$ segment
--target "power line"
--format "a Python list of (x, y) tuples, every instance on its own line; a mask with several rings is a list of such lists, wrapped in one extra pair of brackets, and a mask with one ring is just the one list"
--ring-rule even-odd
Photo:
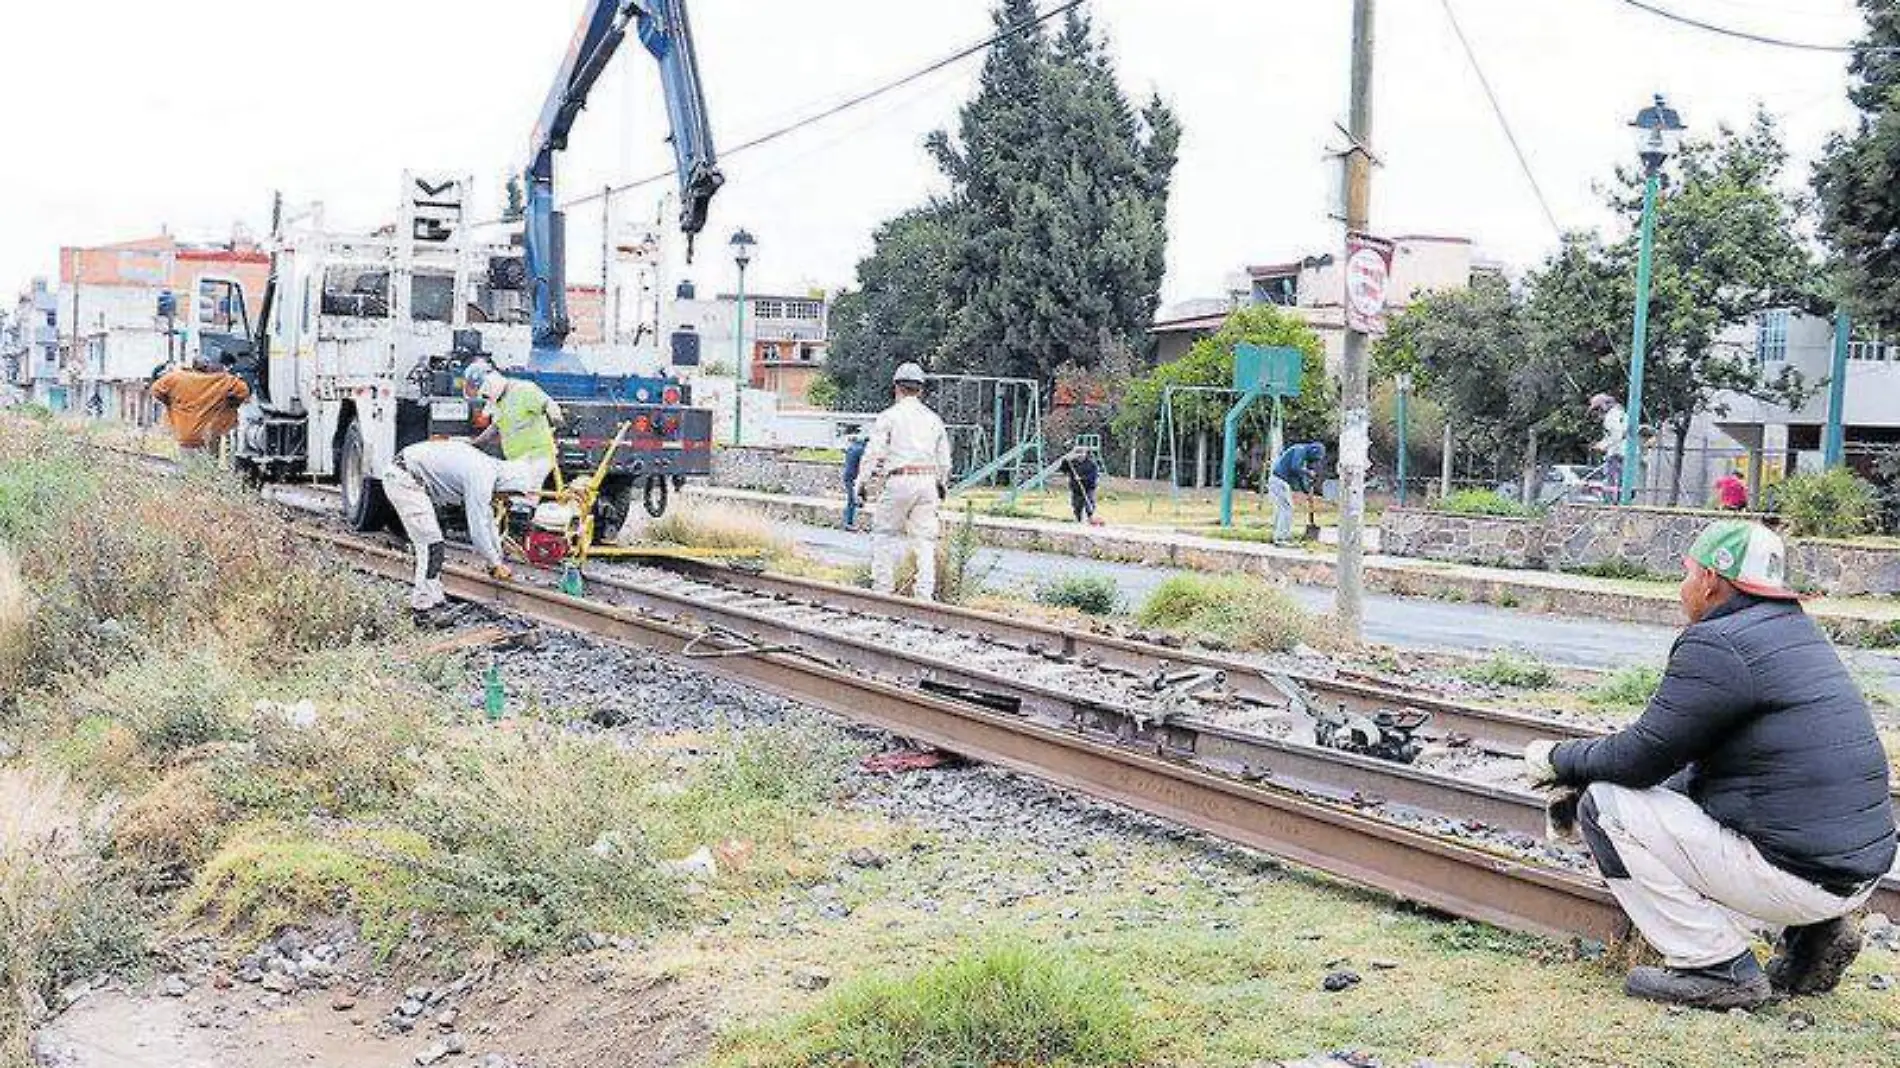
[[(859, 94), (830, 107), (796, 120), (724, 150), (720, 154), (727, 158), (778, 140), (808, 126), (821, 122), (911, 84), (1009, 39), (1032, 31), (1046, 23), (1084, 4), (1088, 0), (1067, 0), (1041, 15), (1004, 28), (987, 38), (906, 75)], [(563, 208), (571, 208), (629, 191), (673, 177), (675, 171), (668, 169), (624, 184), (581, 196), (564, 203)]]
[(1490, 83), (1469, 40), (1463, 30), (1450, 0), (1441, 0), (1442, 7), (1456, 36), (1524, 175), (1528, 182), (1546, 219), (1560, 238), (1564, 235), (1564, 229), (1558, 220)]
[(1618, 0), (1624, 5), (1670, 21), (1720, 35), (1764, 45), (1802, 51), (1841, 54), (1900, 52), (1900, 48), (1846, 44), (1841, 45), (1796, 41), (1719, 25), (1689, 16), (1640, 0)]

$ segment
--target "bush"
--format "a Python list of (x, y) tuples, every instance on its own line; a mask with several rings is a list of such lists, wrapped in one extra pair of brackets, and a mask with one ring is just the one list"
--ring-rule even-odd
[(1660, 669), (1649, 667), (1631, 667), (1617, 671), (1584, 694), (1585, 703), (1595, 707), (1640, 709), (1646, 706), (1660, 685), (1663, 673)]
[(1475, 489), (1455, 492), (1434, 502), (1431, 510), (1443, 513), (1459, 515), (1517, 518), (1529, 517), (1535, 514), (1535, 510), (1490, 490)]
[(1873, 532), (1878, 514), (1877, 493), (1872, 485), (1844, 468), (1836, 468), (1824, 472), (1794, 475), (1775, 487), (1773, 505), (1783, 518), (1790, 534), (1800, 537), (1821, 538), (1852, 538)]
[(772, 556), (789, 554), (793, 548), (787, 537), (771, 519), (760, 511), (736, 505), (675, 498), (664, 516), (646, 525), (642, 531), (642, 540), (703, 550), (754, 552)]
[(1670, 577), (1655, 574), (1642, 564), (1622, 557), (1613, 557), (1606, 560), (1569, 569), (1573, 573), (1614, 580), (1662, 580)]
[(1143, 1062), (1148, 1047), (1130, 993), (1110, 976), (1061, 951), (1008, 942), (965, 954), (905, 977), (870, 976), (851, 981), (812, 1012), (764, 1035), (755, 1064), (798, 1065), (854, 1064), (880, 1068), (960, 1068), (979, 1065), (1042, 1065), (1095, 1066), (1128, 1065)]
[(1285, 652), (1314, 639), (1318, 632), (1317, 621), (1280, 589), (1259, 579), (1238, 575), (1211, 576), (1183, 574), (1172, 576), (1154, 591), (1137, 615), (1142, 625), (1173, 630), (1230, 648)]
[(1461, 670), (1458, 674), (1469, 682), (1501, 688), (1532, 690), (1546, 689), (1555, 684), (1556, 676), (1548, 666), (1536, 660), (1501, 651), (1488, 660)]
[(1036, 590), (1036, 601), (1049, 607), (1070, 608), (1091, 615), (1111, 615), (1118, 611), (1120, 603), (1120, 592), (1115, 580), (1107, 576), (1086, 574), (1064, 576), (1039, 583)]

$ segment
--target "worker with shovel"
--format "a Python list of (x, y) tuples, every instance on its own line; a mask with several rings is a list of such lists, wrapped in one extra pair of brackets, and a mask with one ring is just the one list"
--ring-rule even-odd
[(463, 506), (470, 542), (486, 563), (491, 576), (504, 580), (513, 576), (503, 559), (501, 539), (494, 513), (494, 497), (501, 493), (530, 493), (540, 489), (551, 471), (551, 460), (537, 455), (519, 460), (499, 460), (462, 440), (434, 440), (411, 445), (402, 450), (381, 475), (384, 493), (399, 517), (416, 554), (415, 578), (410, 603), (414, 611), (422, 614), (444, 603), (446, 596), (440, 576), (445, 560), (445, 545), (437, 514), (438, 507)]
[(1274, 544), (1283, 544), (1291, 538), (1294, 515), (1293, 493), (1297, 491), (1307, 496), (1309, 517), (1307, 538), (1318, 539), (1317, 523), (1313, 519), (1315, 505), (1313, 499), (1321, 465), (1326, 457), (1325, 445), (1318, 443), (1292, 444), (1276, 460), (1269, 475), (1268, 486), (1274, 509)]
[(1099, 481), (1099, 465), (1086, 445), (1078, 445), (1062, 459), (1060, 469), (1068, 477), (1072, 509), (1076, 522), (1101, 526), (1101, 522), (1096, 516), (1097, 507), (1096, 492)]

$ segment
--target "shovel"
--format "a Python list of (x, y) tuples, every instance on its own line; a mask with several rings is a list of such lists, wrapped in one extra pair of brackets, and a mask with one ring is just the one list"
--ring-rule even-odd
[(1308, 522), (1304, 534), (1306, 540), (1316, 543), (1320, 541), (1321, 529), (1316, 520), (1312, 501), (1309, 495), (1309, 509)]

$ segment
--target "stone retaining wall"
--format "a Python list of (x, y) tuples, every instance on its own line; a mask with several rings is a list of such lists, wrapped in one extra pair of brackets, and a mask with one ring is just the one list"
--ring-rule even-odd
[[(1529, 519), (1463, 516), (1408, 509), (1388, 509), (1381, 525), (1384, 552), (1394, 555), (1447, 562), (1583, 572), (1610, 564), (1669, 578), (1680, 573), (1682, 558), (1698, 534), (1715, 518), (1737, 514), (1586, 505), (1559, 505), (1545, 517)], [(1839, 596), (1900, 594), (1900, 550), (1824, 541), (1791, 541), (1789, 573), (1803, 587)]]
[(720, 487), (799, 496), (832, 497), (843, 498), (842, 464), (824, 461), (793, 459), (788, 450), (756, 447), (722, 447), (714, 451), (712, 484)]

